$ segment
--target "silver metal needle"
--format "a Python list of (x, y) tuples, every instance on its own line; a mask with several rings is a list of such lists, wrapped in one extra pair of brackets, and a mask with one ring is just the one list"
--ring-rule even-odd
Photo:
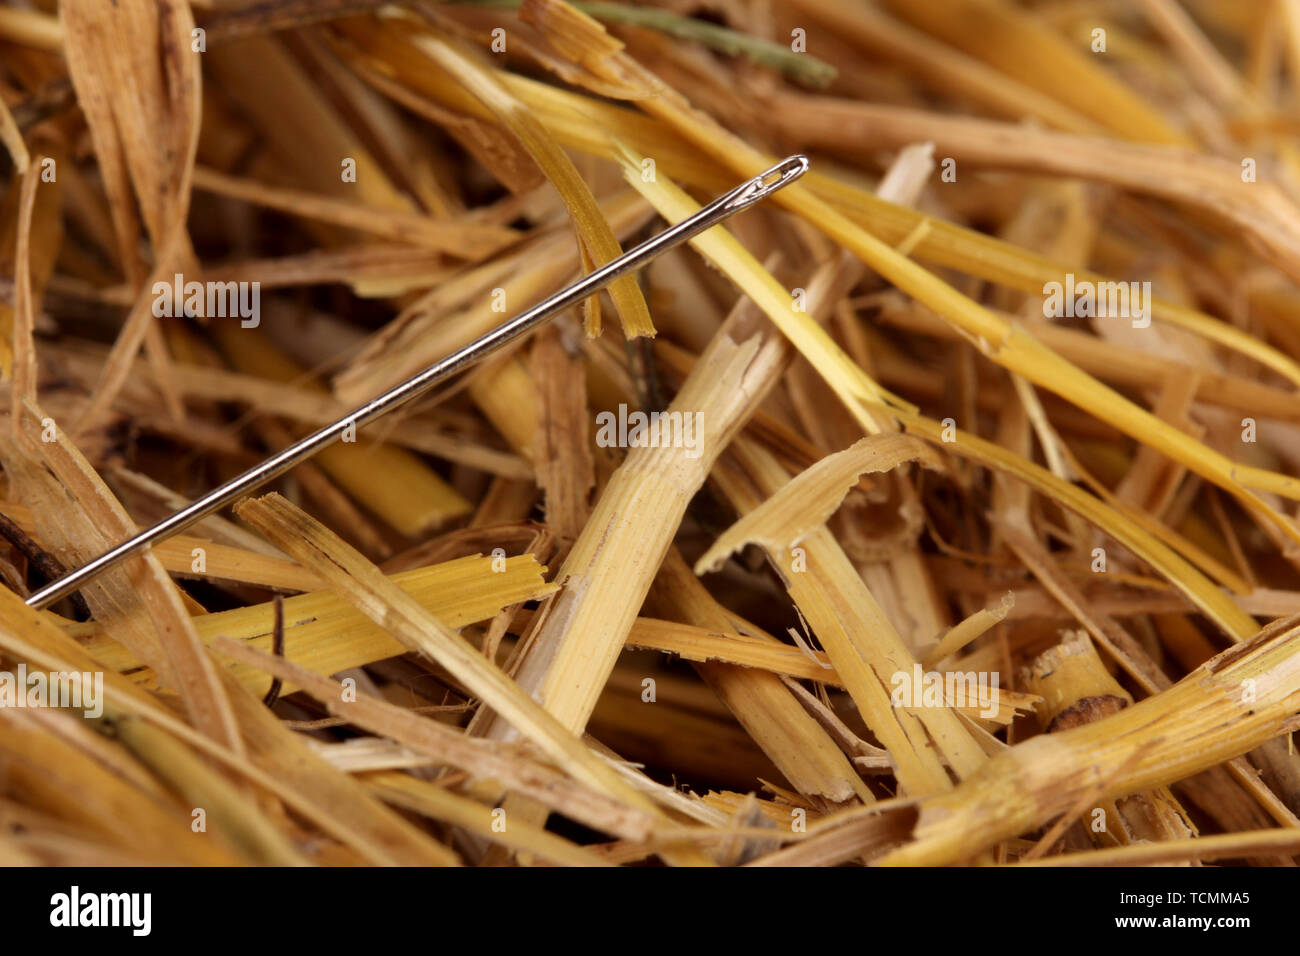
[(69, 595), (129, 555), (178, 532), (223, 507), (234, 502), (340, 439), (351, 425), (358, 428), (403, 405), (449, 377), (472, 366), (559, 313), (579, 303), (619, 277), (643, 267), (660, 254), (768, 196), (801, 176), (810, 167), (806, 156), (791, 156), (702, 208), (697, 213), (662, 232), (575, 283), (454, 352), (409, 379), (354, 410), (351, 414), (310, 434), (165, 519), (33, 593), (25, 602), (37, 610)]

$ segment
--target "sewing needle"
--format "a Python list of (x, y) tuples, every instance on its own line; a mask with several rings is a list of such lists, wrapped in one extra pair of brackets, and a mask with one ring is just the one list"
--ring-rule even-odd
[(657, 256), (768, 196), (801, 176), (810, 167), (806, 157), (798, 155), (787, 158), (700, 209), (697, 213), (661, 232), (578, 281), (466, 345), (336, 421), (294, 443), (149, 528), (134, 535), (88, 563), (37, 590), (25, 602), (39, 610), (72, 593), (131, 554), (171, 536), (279, 476), (345, 435), (422, 395), (434, 385), (488, 357), (557, 314), (585, 300), (617, 278), (644, 267)]

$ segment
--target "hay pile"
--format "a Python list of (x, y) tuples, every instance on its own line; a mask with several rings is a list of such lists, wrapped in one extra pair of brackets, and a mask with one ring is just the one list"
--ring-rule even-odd
[[(1300, 287), (1300, 4), (1265, 1), (661, 0), (652, 4), (334, 0), (26, 0), (0, 8), (0, 139), (5, 147), (0, 280), (0, 862), (46, 864), (687, 865), (1289, 863), (1300, 850), (1300, 761), (1290, 745), (1300, 703)], [(23, 605), (31, 591), (405, 378), (794, 150), (813, 158), (811, 174), (438, 391), (326, 451), (246, 502), (130, 560), (48, 612)], [(49, 675), (88, 675), (76, 705), (25, 692)]]

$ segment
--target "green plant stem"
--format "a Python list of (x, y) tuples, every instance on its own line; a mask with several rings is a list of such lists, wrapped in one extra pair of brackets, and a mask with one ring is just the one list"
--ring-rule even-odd
[[(774, 68), (805, 86), (824, 87), (838, 75), (835, 67), (806, 53), (795, 52), (783, 45), (725, 27), (655, 8), (605, 2), (582, 2), (571, 2), (574, 8), (598, 20), (654, 29), (676, 38), (699, 43), (724, 54), (745, 56), (753, 62)], [(522, 4), (522, 0), (453, 0), (465, 5), (517, 10)]]

